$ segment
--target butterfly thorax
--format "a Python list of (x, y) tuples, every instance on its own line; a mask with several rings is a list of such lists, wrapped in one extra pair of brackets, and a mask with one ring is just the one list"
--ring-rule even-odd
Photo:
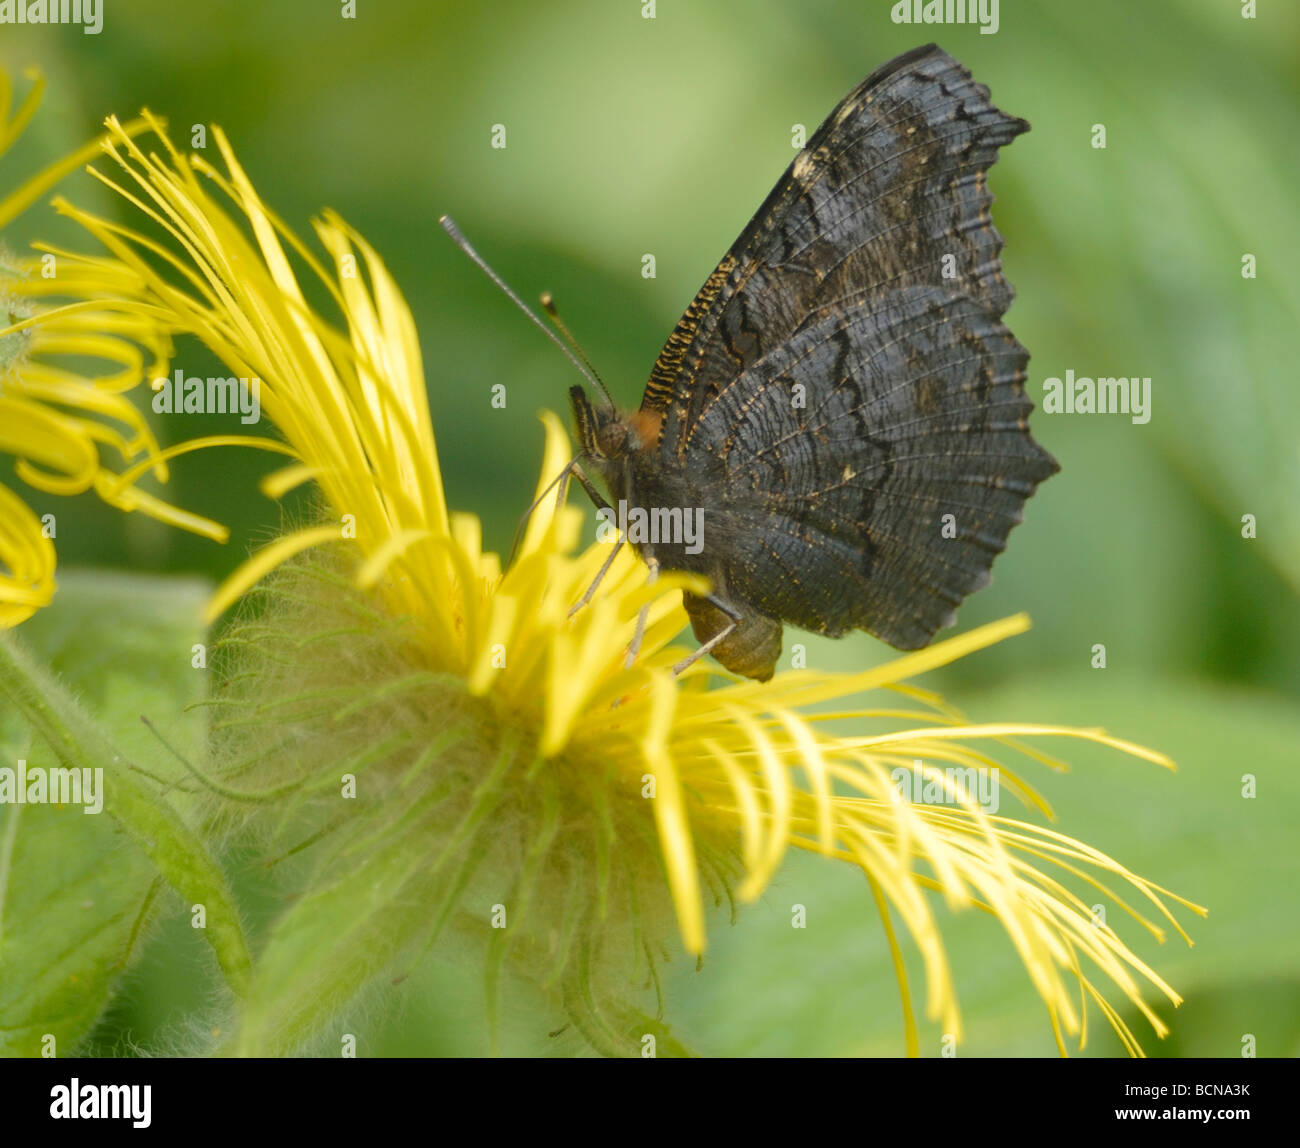
[[(680, 468), (665, 466), (658, 451), (662, 414), (640, 410), (625, 413), (609, 405), (594, 406), (580, 387), (570, 389), (576, 427), (582, 446), (582, 462), (603, 479), (622, 533), (631, 514), (634, 528), (626, 532), (628, 541), (645, 557), (654, 556), (664, 568), (712, 574), (702, 546), (704, 510), (700, 490)], [(639, 515), (654, 526), (652, 539), (635, 527)], [(659, 524), (674, 526), (674, 530), (658, 529)]]

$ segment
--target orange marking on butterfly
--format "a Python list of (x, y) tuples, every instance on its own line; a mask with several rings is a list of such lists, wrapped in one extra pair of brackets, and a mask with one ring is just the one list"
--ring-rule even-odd
[(625, 419), (626, 425), (641, 447), (651, 446), (658, 443), (664, 418), (664, 411), (638, 410), (627, 415)]

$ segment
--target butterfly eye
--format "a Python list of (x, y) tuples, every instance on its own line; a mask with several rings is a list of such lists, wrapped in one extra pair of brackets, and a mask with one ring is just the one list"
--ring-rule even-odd
[(600, 427), (596, 437), (597, 445), (602, 455), (608, 458), (616, 457), (622, 454), (626, 449), (629, 432), (627, 424), (620, 420), (607, 423)]

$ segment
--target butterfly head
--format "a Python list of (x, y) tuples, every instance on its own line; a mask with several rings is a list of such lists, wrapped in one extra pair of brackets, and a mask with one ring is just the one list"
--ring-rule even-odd
[(569, 390), (577, 430), (584, 454), (597, 463), (615, 460), (640, 447), (641, 443), (632, 425), (632, 420), (624, 417), (611, 405), (594, 406), (581, 386), (574, 386)]

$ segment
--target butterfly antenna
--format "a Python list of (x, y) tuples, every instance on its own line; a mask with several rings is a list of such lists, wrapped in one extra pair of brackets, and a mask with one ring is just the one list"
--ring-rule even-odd
[(608, 397), (604, 384), (589, 367), (584, 365), (541, 319), (533, 312), (513, 290), (487, 263), (478, 253), (449, 216), (443, 215), (439, 221), (442, 228), (463, 252), (472, 259), (489, 278), (566, 356), (589, 383)]
[(540, 304), (546, 314), (575, 353), (581, 359), (597, 382), (609, 408), (614, 409), (615, 405), (611, 395), (592, 363), (560, 316), (552, 294), (548, 291), (540, 295)]

